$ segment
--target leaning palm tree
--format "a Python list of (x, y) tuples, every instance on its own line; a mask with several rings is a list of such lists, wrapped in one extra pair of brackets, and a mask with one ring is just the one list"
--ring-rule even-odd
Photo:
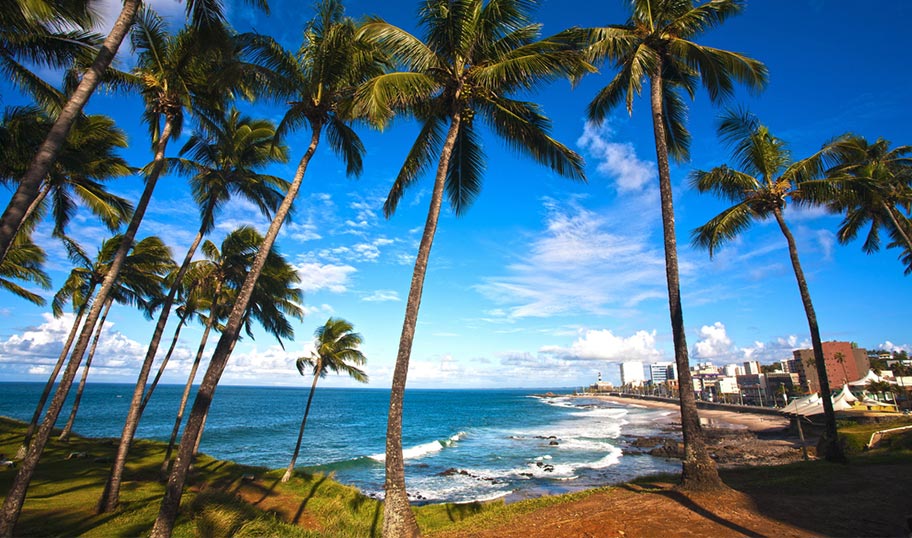
[(589, 106), (588, 115), (591, 121), (602, 122), (612, 109), (624, 101), (628, 113), (632, 114), (634, 97), (641, 93), (644, 83), (648, 82), (655, 141), (661, 202), (668, 297), (675, 356), (679, 377), (679, 396), (685, 453), (682, 466), (681, 488), (690, 490), (723, 488), (715, 464), (707, 452), (692, 387), (681, 299), (669, 155), (680, 161), (687, 158), (690, 139), (685, 123), (686, 109), (681, 92), (693, 97), (700, 81), (714, 102), (732, 94), (734, 81), (739, 81), (759, 90), (766, 82), (766, 70), (762, 63), (737, 53), (697, 44), (692, 40), (740, 12), (744, 3), (740, 0), (712, 0), (695, 6), (693, 0), (629, 0), (631, 16), (625, 25), (613, 25), (591, 30), (589, 51), (594, 60), (609, 59), (619, 71), (607, 86), (600, 90)]
[(137, 307), (147, 318), (151, 317), (163, 294), (164, 278), (175, 266), (170, 249), (157, 237), (152, 236), (144, 239), (136, 243), (126, 258), (117, 281), (109, 296), (101, 316), (96, 324), (95, 333), (86, 357), (82, 375), (78, 386), (69, 417), (59, 437), (61, 441), (68, 441), (78, 412), (88, 375), (108, 314), (115, 303)]
[(392, 384), (387, 430), (384, 534), (388, 536), (415, 535), (419, 532), (406, 495), (401, 438), (403, 397), (425, 276), (445, 192), (456, 215), (463, 215), (480, 191), (485, 161), (478, 124), (480, 119), (509, 145), (565, 177), (582, 180), (585, 176), (581, 157), (549, 136), (550, 121), (536, 104), (513, 97), (559, 77), (577, 77), (591, 69), (578, 50), (558, 40), (540, 38), (540, 25), (530, 22), (531, 2), (516, 0), (432, 0), (425, 3), (418, 14), (426, 36), (424, 41), (379, 19), (367, 23), (362, 31), (396, 58), (404, 70), (377, 76), (359, 90), (362, 111), (377, 122), (387, 122), (397, 110), (412, 113), (421, 123), (421, 129), (383, 205), (387, 218), (393, 214), (406, 188), (414, 184), (426, 169), (436, 165), (433, 193), (414, 268)]
[[(11, 534), (20, 513), (32, 476), (74, 379), (90, 340), (91, 335), (141, 223), (157, 182), (165, 167), (165, 153), (170, 136), (179, 134), (186, 107), (218, 101), (230, 92), (221, 81), (221, 67), (232, 60), (224, 51), (204, 47), (200, 36), (186, 30), (175, 37), (167, 35), (162, 19), (147, 11), (137, 24), (133, 35), (134, 45), (140, 52), (134, 73), (146, 102), (144, 118), (148, 123), (153, 137), (155, 157), (146, 174), (146, 183), (123, 239), (87, 316), (64, 373), (43, 421), (34, 437), (0, 511), (0, 538)], [(116, 501), (116, 496), (104, 495), (107, 500), (99, 505), (103, 509), (110, 509)]]
[(333, 150), (342, 156), (350, 173), (360, 173), (363, 147), (355, 132), (348, 125), (350, 107), (344, 101), (351, 98), (353, 87), (382, 70), (384, 65), (383, 58), (370, 46), (356, 37), (356, 27), (351, 19), (344, 17), (342, 4), (334, 0), (326, 0), (318, 4), (318, 16), (308, 25), (304, 33), (304, 42), (295, 56), (283, 52), (274, 41), (263, 39), (261, 60), (284, 75), (283, 88), (291, 105), (279, 127), (280, 133), (302, 125), (311, 127), (310, 143), (300, 160), (288, 191), (273, 219), (246, 278), (240, 289), (196, 396), (166, 488), (160, 511), (152, 531), (153, 537), (165, 537), (170, 535), (178, 510), (183, 487), (196, 443), (218, 382), (244, 324), (245, 313), (269, 253), (302, 183), (307, 168), (325, 130)]
[(296, 359), (296, 367), (302, 376), (309, 373), (314, 377), (307, 401), (296, 444), (291, 460), (281, 481), (286, 483), (293, 475), (296, 461), (299, 454), (305, 428), (317, 382), (321, 378), (325, 378), (329, 372), (346, 374), (360, 383), (368, 383), (368, 375), (356, 366), (364, 365), (366, 358), (359, 349), (363, 341), (361, 334), (353, 332), (353, 324), (343, 319), (330, 317), (326, 323), (315, 330), (315, 350), (308, 356)]
[[(162, 301), (161, 310), (141, 367), (119, 446), (112, 468), (110, 482), (118, 485), (126, 463), (127, 455), (142, 414), (145, 386), (165, 328), (178, 287), (188, 269), (201, 241), (214, 227), (215, 217), (223, 205), (235, 195), (250, 201), (266, 216), (276, 209), (287, 186), (285, 180), (257, 171), (270, 164), (287, 161), (287, 151), (284, 145), (274, 143), (275, 130), (271, 122), (242, 116), (235, 109), (226, 113), (219, 111), (209, 115), (199, 113), (199, 120), (204, 127), (203, 132), (192, 135), (180, 153), (190, 153), (190, 159), (171, 159), (177, 170), (193, 174), (190, 182), (193, 195), (200, 208), (200, 226), (173, 281), (173, 285)], [(99, 505), (99, 510), (105, 511), (116, 505), (118, 493), (116, 485), (108, 494), (107, 506)]]
[[(262, 237), (252, 227), (244, 226), (227, 235), (221, 245), (221, 250), (211, 241), (205, 241), (202, 249), (205, 259), (194, 262), (187, 274), (193, 288), (193, 300), (203, 307), (208, 308), (208, 315), (200, 318), (204, 323), (204, 330), (186, 383), (162, 466), (162, 471), (165, 475), (170, 468), (172, 451), (180, 428), (193, 383), (211, 331), (221, 327), (262, 241)], [(254, 318), (281, 343), (283, 338), (293, 337), (293, 331), (288, 321), (286, 314), (299, 319), (303, 318), (302, 311), (297, 305), (303, 298), (300, 290), (289, 288), (300, 281), (297, 274), (278, 253), (274, 252), (268, 257), (264, 271), (265, 277), (258, 280), (246, 317), (247, 321)], [(252, 338), (252, 327), (248, 326), (247, 331)], [(283, 275), (278, 282), (275, 275)]]
[(827, 151), (839, 162), (827, 172), (827, 176), (823, 181), (830, 187), (828, 199), (824, 200), (832, 211), (846, 214), (836, 235), (840, 243), (845, 244), (853, 240), (865, 226), (870, 226), (861, 249), (867, 253), (872, 253), (880, 249), (879, 230), (886, 229), (904, 251), (912, 251), (912, 233), (907, 218), (912, 208), (912, 146), (907, 145), (890, 148), (890, 142), (881, 138), (871, 144), (861, 136), (846, 135), (827, 145)]
[[(40, 184), (57, 158), (73, 124), (103, 78), (114, 57), (131, 28), (143, 4), (142, 0), (124, 0), (122, 9), (94, 58), (79, 80), (78, 84), (67, 99), (49, 132), (41, 144), (0, 219), (0, 261), (4, 258), (16, 233), (22, 225), (25, 213), (38, 194)], [(223, 23), (225, 22), (222, 2), (207, 0), (186, 0), (186, 13), (192, 28), (206, 35), (207, 39), (220, 38), (224, 35)], [(16, 0), (15, 4), (22, 6), (59, 5), (80, 6), (84, 9), (89, 4), (82, 2), (60, 2), (53, 0)], [(247, 2), (268, 12), (267, 0), (247, 0)], [(14, 14), (13, 5), (7, 2), (2, 9), (2, 15)], [(0, 519), (0, 538), (7, 532), (5, 523)]]
[(838, 441), (835, 416), (817, 319), (804, 273), (799, 259), (795, 240), (783, 216), (783, 212), (789, 200), (800, 196), (801, 183), (819, 174), (822, 160), (820, 154), (796, 162), (792, 160), (784, 142), (775, 136), (753, 116), (744, 112), (730, 111), (723, 116), (719, 129), (720, 138), (731, 146), (735, 167), (721, 166), (708, 171), (694, 171), (691, 176), (693, 186), (701, 192), (710, 192), (735, 204), (693, 231), (693, 245), (708, 249), (711, 257), (718, 246), (745, 231), (754, 221), (774, 218), (787, 241), (789, 254), (808, 322), (814, 357), (813, 363), (818, 375), (825, 419), (821, 453), (830, 461), (845, 461), (845, 455)]

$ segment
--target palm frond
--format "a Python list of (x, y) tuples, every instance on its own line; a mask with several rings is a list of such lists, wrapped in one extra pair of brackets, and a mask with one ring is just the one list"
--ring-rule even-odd
[(731, 239), (736, 237), (751, 225), (756, 216), (749, 203), (746, 201), (735, 205), (725, 210), (705, 224), (692, 231), (692, 244), (696, 247), (708, 249), (711, 259), (718, 246)]
[(431, 117), (425, 121), (402, 166), (384, 204), (384, 215), (388, 218), (394, 213), (402, 196), (407, 188), (434, 162), (434, 158), (442, 146), (443, 142), (443, 133), (444, 123), (439, 117)]
[(485, 160), (478, 135), (474, 131), (471, 125), (464, 121), (460, 126), (447, 168), (447, 175), (445, 184), (446, 192), (452, 208), (457, 216), (462, 216), (480, 192)]

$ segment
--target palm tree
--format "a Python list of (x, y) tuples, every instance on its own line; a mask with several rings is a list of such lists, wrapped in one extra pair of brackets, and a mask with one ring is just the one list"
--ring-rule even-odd
[[(31, 206), (38, 193), (40, 185), (56, 159), (72, 126), (100, 82), (141, 9), (142, 0), (124, 0), (122, 9), (90, 65), (79, 80), (78, 84), (66, 101), (52, 127), (39, 148), (0, 219), (0, 261), (5, 257), (15, 235), (21, 226), (27, 208)], [(224, 18), (222, 2), (207, 0), (186, 0), (186, 12), (192, 27), (206, 36), (208, 40), (221, 37), (224, 32), (223, 26)], [(87, 7), (88, 3), (51, 0), (16, 0), (18, 6), (62, 5)], [(267, 0), (246, 0), (252, 5), (268, 11)], [(13, 6), (7, 5), (2, 12), (4, 16), (15, 15)], [(4, 523), (0, 519), (0, 538), (6, 531)]]
[(325, 0), (317, 5), (317, 16), (304, 31), (304, 42), (296, 55), (285, 54), (272, 40), (263, 40), (261, 60), (284, 76), (285, 83), (280, 86), (288, 92), (296, 92), (297, 97), (290, 97), (291, 106), (279, 126), (279, 134), (304, 124), (311, 128), (310, 144), (300, 160), (290, 186), (273, 219), (246, 278), (240, 289), (196, 396), (166, 488), (160, 511), (151, 535), (159, 538), (169, 536), (176, 518), (183, 487), (196, 443), (218, 382), (244, 324), (245, 313), (272, 246), (298, 192), (309, 163), (325, 129), (331, 146), (346, 162), (349, 173), (360, 173), (363, 147), (356, 134), (348, 125), (350, 107), (345, 105), (345, 99), (350, 99), (353, 87), (383, 69), (383, 60), (374, 49), (356, 37), (356, 27), (351, 19), (344, 17), (342, 4), (335, 0)]
[(418, 529), (406, 495), (401, 440), (402, 403), (407, 379), (407, 372), (427, 266), (445, 192), (456, 215), (463, 215), (480, 190), (484, 163), (480, 134), (475, 121), (476, 114), (509, 145), (565, 177), (584, 180), (583, 158), (549, 136), (550, 121), (536, 104), (511, 97), (558, 77), (576, 77), (591, 69), (577, 50), (558, 40), (540, 38), (540, 25), (530, 23), (530, 3), (518, 0), (489, 1), (475, 0), (430, 0), (420, 9), (419, 20), (425, 31), (425, 41), (379, 19), (367, 23), (362, 32), (391, 53), (403, 67), (403, 71), (376, 76), (359, 91), (364, 112), (376, 122), (387, 122), (396, 110), (411, 112), (422, 124), (421, 131), (391, 189), (384, 206), (386, 217), (392, 216), (403, 193), (436, 160), (436, 174), (429, 210), (413, 273), (392, 384), (387, 433), (384, 532), (387, 536), (417, 535)]
[(666, 274), (675, 358), (679, 375), (680, 404), (685, 455), (682, 466), (681, 488), (691, 490), (715, 489), (723, 487), (714, 463), (707, 453), (692, 388), (681, 300), (669, 155), (679, 161), (687, 160), (690, 137), (685, 125), (686, 107), (681, 95), (682, 91), (693, 98), (699, 80), (713, 101), (719, 101), (732, 93), (735, 80), (758, 90), (766, 83), (766, 70), (762, 63), (737, 53), (696, 44), (693, 39), (739, 12), (743, 4), (742, 0), (713, 0), (695, 6), (693, 0), (630, 0), (631, 17), (626, 24), (591, 29), (589, 52), (594, 60), (609, 59), (619, 71), (607, 86), (600, 90), (589, 106), (588, 115), (591, 121), (600, 122), (621, 102), (625, 103), (628, 113), (632, 114), (634, 97), (641, 93), (644, 82), (648, 81), (657, 160), (662, 213)]
[[(165, 152), (170, 136), (180, 134), (185, 107), (216, 101), (229, 92), (219, 78), (222, 63), (231, 61), (223, 52), (203, 47), (199, 37), (186, 30), (173, 38), (165, 32), (163, 20), (147, 10), (137, 23), (133, 38), (134, 47), (140, 51), (134, 73), (146, 102), (144, 118), (149, 124), (155, 148), (155, 156), (146, 176), (146, 184), (124, 236), (84, 323), (68, 364), (43, 421), (34, 437), (0, 511), (0, 538), (10, 535), (21, 512), (29, 483), (74, 379), (90, 340), (91, 334), (119, 274), (128, 250), (131, 246), (165, 164)], [(11, 206), (15, 205), (18, 195), (14, 195)], [(100, 507), (111, 509), (110, 502)], [(4, 247), (0, 236), (0, 248)], [(104, 496), (116, 502), (116, 498)]]
[(90, 346), (69, 418), (59, 437), (62, 442), (68, 440), (78, 411), (90, 367), (108, 314), (114, 303), (134, 306), (140, 309), (146, 317), (150, 318), (161, 298), (165, 275), (174, 268), (175, 264), (171, 257), (171, 250), (157, 237), (148, 237), (136, 243), (126, 258), (115, 286), (110, 293), (102, 314), (96, 325), (95, 332)]
[[(866, 225), (870, 226), (861, 248), (866, 253), (872, 253), (880, 249), (879, 229), (884, 228), (895, 238), (897, 243), (906, 252), (912, 251), (912, 229), (909, 225), (908, 216), (912, 206), (912, 146), (907, 145), (890, 148), (890, 141), (880, 138), (872, 144), (861, 136), (847, 135), (839, 138), (827, 146), (827, 153), (838, 162), (827, 173), (827, 177), (822, 180), (828, 189), (823, 191), (823, 201), (832, 211), (846, 214), (836, 235), (840, 243), (846, 244), (853, 240)], [(912, 272), (912, 265), (908, 265), (906, 272)]]
[[(133, 208), (128, 201), (107, 191), (102, 182), (134, 173), (124, 159), (115, 154), (118, 149), (127, 147), (127, 135), (116, 126), (111, 118), (101, 115), (80, 116), (69, 134), (58, 159), (42, 183), (38, 194), (24, 216), (24, 222), (34, 221), (45, 212), (46, 200), (51, 202), (55, 236), (62, 236), (77, 206), (74, 195), (113, 231), (129, 219)], [(46, 114), (34, 107), (11, 107), (6, 110), (0, 126), (0, 138), (3, 144), (3, 162), (0, 166), (0, 183), (11, 184), (23, 174), (37, 146), (52, 123)]]
[(693, 245), (708, 249), (711, 257), (716, 247), (746, 230), (754, 221), (774, 218), (786, 239), (790, 257), (807, 318), (811, 337), (814, 358), (813, 365), (817, 370), (825, 418), (822, 452), (828, 461), (845, 461), (845, 456), (838, 441), (835, 417), (818, 324), (807, 283), (799, 259), (795, 240), (783, 217), (783, 211), (789, 199), (800, 195), (800, 184), (820, 171), (821, 154), (797, 162), (793, 161), (783, 141), (775, 136), (753, 116), (743, 112), (730, 111), (724, 115), (719, 127), (720, 138), (731, 146), (736, 167), (721, 166), (708, 171), (694, 171), (691, 176), (693, 186), (701, 192), (710, 192), (735, 204), (693, 231)]
[(307, 375), (308, 371), (312, 374), (313, 380), (307, 401), (296, 444), (291, 460), (281, 481), (286, 482), (292, 477), (299, 452), (307, 419), (318, 379), (325, 378), (329, 371), (338, 374), (343, 373), (362, 383), (368, 383), (368, 374), (356, 367), (365, 364), (366, 358), (359, 349), (363, 341), (360, 334), (353, 332), (353, 324), (343, 319), (330, 317), (326, 323), (315, 330), (315, 349), (309, 356), (298, 358), (295, 363), (300, 375)]
[[(211, 331), (220, 327), (244, 279), (263, 238), (253, 228), (245, 226), (229, 234), (222, 243), (221, 250), (208, 239), (202, 246), (205, 259), (194, 263), (187, 275), (192, 283), (194, 299), (201, 307), (208, 306), (208, 316), (200, 317), (205, 326), (184, 390), (161, 471), (166, 475), (171, 463), (171, 456), (195, 376)], [(303, 319), (302, 311), (297, 305), (302, 299), (301, 291), (289, 288), (300, 281), (297, 274), (277, 252), (273, 251), (267, 260), (263, 278), (258, 281), (245, 319), (254, 318), (281, 343), (283, 338), (293, 337), (293, 331), (287, 321), (286, 313), (296, 318)], [(249, 326), (247, 333), (253, 335)], [(274, 310), (274, 305), (283, 306)]]
[[(162, 303), (161, 310), (141, 367), (119, 446), (112, 468), (109, 482), (119, 485), (126, 461), (127, 455), (141, 417), (145, 387), (179, 286), (203, 237), (213, 229), (215, 216), (232, 195), (239, 195), (252, 202), (265, 216), (275, 210), (287, 185), (282, 179), (256, 171), (270, 164), (288, 160), (285, 146), (274, 143), (275, 130), (271, 122), (243, 117), (235, 109), (226, 114), (200, 115), (200, 120), (206, 127), (206, 135), (199, 133), (192, 136), (180, 153), (190, 153), (192, 159), (181, 159), (174, 162), (177, 169), (194, 174), (191, 180), (191, 189), (200, 208), (201, 220), (200, 227), (173, 281), (171, 288)], [(104, 504), (99, 504), (98, 511), (107, 511), (116, 506), (120, 488), (113, 485)]]

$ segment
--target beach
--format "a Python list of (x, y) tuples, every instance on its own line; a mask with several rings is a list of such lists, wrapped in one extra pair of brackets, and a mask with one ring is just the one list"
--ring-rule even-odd
[[(788, 429), (789, 419), (783, 416), (719, 409), (698, 409), (712, 458), (721, 466), (754, 465), (771, 465), (789, 463), (803, 458), (801, 439)], [(646, 453), (676, 457), (677, 442), (680, 438), (680, 424), (679, 407), (677, 403), (615, 396), (604, 394), (585, 394), (577, 397), (595, 399), (616, 405), (667, 410), (669, 412), (656, 418), (659, 428), (665, 432), (665, 436), (633, 441), (634, 446), (656, 447)], [(808, 439), (808, 448), (812, 455), (815, 440)], [(643, 453), (630, 450), (625, 453)]]

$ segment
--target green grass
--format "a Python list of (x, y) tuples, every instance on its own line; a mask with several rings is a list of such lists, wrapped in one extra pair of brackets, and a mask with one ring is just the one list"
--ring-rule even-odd
[[(189, 476), (182, 500), (182, 509), (174, 531), (174, 537), (197, 537), (220, 536), (359, 537), (379, 536), (382, 528), (382, 503), (334, 480), (332, 475), (298, 473), (287, 485), (280, 482), (283, 471), (245, 466), (200, 455)], [(86, 439), (75, 436), (67, 444), (51, 439), (35, 474), (17, 529), (18, 535), (51, 536), (127, 537), (148, 534), (157, 515), (164, 488), (157, 477), (165, 449), (161, 442), (136, 441), (124, 477), (120, 507), (112, 514), (95, 515), (92, 510), (101, 493), (117, 445), (114, 439)], [(610, 487), (507, 504), (501, 500), (483, 503), (437, 504), (415, 507), (416, 516), (424, 534), (446, 531), (464, 532), (520, 522), (523, 516), (542, 508), (582, 499), (594, 493), (608, 491)], [(819, 461), (772, 467), (756, 467), (724, 471), (723, 479), (735, 488), (757, 484), (797, 494), (814, 491), (844, 471), (844, 467)], [(912, 464), (912, 432), (893, 439), (882, 448), (862, 453), (854, 450), (850, 466)], [(23, 424), (0, 416), (0, 453), (14, 454), (24, 434)], [(867, 442), (872, 432), (901, 424), (880, 424), (869, 425), (843, 424), (839, 431), (852, 448)], [(641, 490), (648, 491), (654, 482), (677, 482), (677, 475), (656, 475), (635, 480)], [(0, 469), (0, 491), (7, 491), (16, 470)], [(86, 453), (86, 457), (66, 459), (70, 453)], [(267, 498), (272, 505), (254, 504)], [(239, 499), (242, 487), (248, 499)]]

